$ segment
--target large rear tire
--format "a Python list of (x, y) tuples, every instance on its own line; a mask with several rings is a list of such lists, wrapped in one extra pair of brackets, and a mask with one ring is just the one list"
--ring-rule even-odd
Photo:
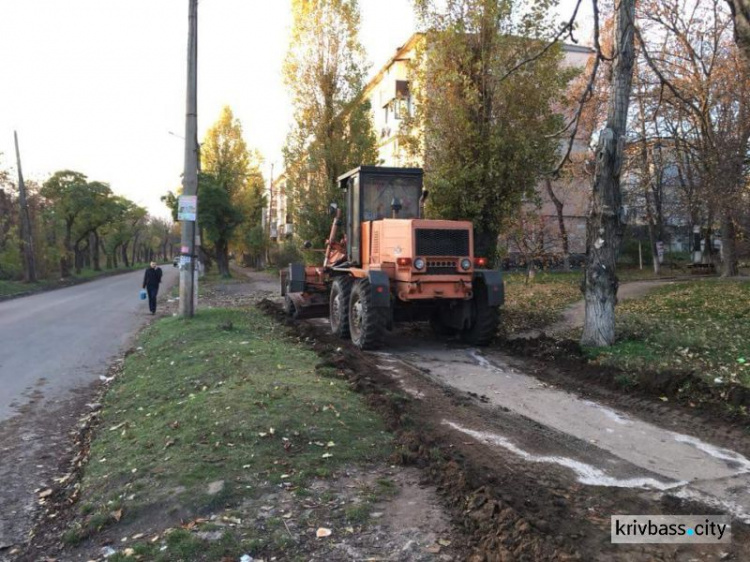
[(366, 350), (375, 349), (382, 345), (387, 329), (389, 317), (389, 310), (385, 307), (373, 307), (371, 292), (371, 285), (367, 278), (357, 280), (354, 284), (351, 294), (349, 310), (349, 327), (352, 341), (359, 349)]
[(350, 334), (349, 323), (349, 303), (352, 290), (353, 281), (351, 277), (347, 276), (336, 277), (332, 284), (329, 301), (329, 317), (332, 334), (340, 338), (344, 339), (348, 338)]
[(461, 331), (461, 339), (466, 343), (477, 346), (485, 346), (489, 345), (496, 335), (499, 326), (500, 318), (499, 306), (489, 306), (486, 304), (488, 299), (488, 292), (487, 288), (483, 283), (474, 289), (474, 296), (472, 300), (473, 314), (474, 320), (471, 327)]

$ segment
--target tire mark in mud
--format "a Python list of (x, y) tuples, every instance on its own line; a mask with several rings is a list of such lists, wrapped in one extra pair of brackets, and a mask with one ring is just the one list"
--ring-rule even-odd
[[(712, 545), (612, 545), (610, 541), (610, 515), (615, 514), (642, 513), (665, 514), (718, 513), (693, 501), (665, 495), (657, 490), (582, 485), (568, 469), (557, 465), (530, 462), (501, 448), (479, 441), (443, 423), (446, 419), (464, 428), (516, 436), (526, 451), (535, 454), (574, 450), (576, 455), (603, 454), (595, 445), (571, 438), (502, 407), (491, 407), (482, 396), (455, 389), (441, 382), (428, 365), (416, 367), (394, 352), (402, 341), (388, 341), (390, 354), (366, 354), (333, 337), (321, 323), (301, 322), (289, 326), (292, 337), (309, 344), (323, 359), (323, 366), (335, 369), (350, 380), (353, 389), (366, 395), (369, 404), (381, 412), (390, 428), (396, 433), (397, 459), (404, 463), (421, 466), (438, 488), (456, 523), (464, 529), (467, 543), (472, 549), (471, 561), (534, 560), (649, 561), (656, 559), (673, 560), (750, 560), (750, 537), (747, 526), (737, 523), (733, 527), (733, 544), (719, 549)], [(285, 322), (278, 303), (261, 303), (261, 309)], [(422, 350), (432, 351), (435, 343), (425, 339)], [(465, 352), (465, 347), (452, 350), (455, 357)], [(614, 466), (618, 478), (623, 467)]]

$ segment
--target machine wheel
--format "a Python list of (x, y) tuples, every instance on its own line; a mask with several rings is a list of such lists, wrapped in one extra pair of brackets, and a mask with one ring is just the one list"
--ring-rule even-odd
[(493, 340), (497, 332), (499, 325), (500, 317), (499, 306), (487, 306), (487, 287), (482, 284), (475, 288), (472, 303), (474, 310), (474, 321), (471, 327), (461, 331), (461, 338), (465, 343), (478, 346), (486, 346)]
[(284, 296), (283, 310), (287, 317), (296, 320), (298, 317), (298, 313), (297, 308), (291, 298), (288, 292)]
[(352, 290), (353, 280), (350, 276), (342, 276), (336, 278), (332, 284), (329, 302), (329, 317), (332, 334), (340, 338), (348, 338), (350, 334), (349, 323), (349, 303)]
[(371, 287), (368, 279), (364, 278), (356, 281), (352, 289), (349, 310), (349, 325), (352, 342), (359, 348), (364, 350), (378, 348), (381, 344), (385, 335), (389, 318), (389, 309), (382, 307), (372, 307)]

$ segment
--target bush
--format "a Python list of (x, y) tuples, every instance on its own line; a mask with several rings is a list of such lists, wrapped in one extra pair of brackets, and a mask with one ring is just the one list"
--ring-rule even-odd
[(17, 280), (23, 278), (23, 266), (22, 257), (19, 244), (19, 240), (15, 235), (11, 235), (7, 241), (6, 247), (0, 253), (0, 279), (13, 280)]

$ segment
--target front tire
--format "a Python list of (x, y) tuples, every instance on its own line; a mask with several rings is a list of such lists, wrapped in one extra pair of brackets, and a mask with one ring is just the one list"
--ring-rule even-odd
[(329, 301), (329, 319), (332, 334), (340, 338), (344, 339), (348, 338), (350, 334), (349, 321), (349, 305), (352, 289), (353, 281), (351, 277), (347, 276), (342, 276), (335, 279), (332, 284)]
[(488, 300), (488, 290), (484, 283), (475, 288), (472, 303), (474, 320), (470, 328), (461, 331), (461, 340), (468, 344), (478, 346), (485, 346), (489, 345), (496, 335), (499, 326), (500, 318), (499, 306), (489, 306), (486, 304)]
[(352, 342), (360, 349), (365, 350), (376, 349), (382, 344), (387, 328), (389, 317), (389, 309), (385, 307), (375, 307), (372, 302), (371, 287), (369, 280), (364, 278), (356, 281), (352, 289), (349, 307), (349, 326)]

